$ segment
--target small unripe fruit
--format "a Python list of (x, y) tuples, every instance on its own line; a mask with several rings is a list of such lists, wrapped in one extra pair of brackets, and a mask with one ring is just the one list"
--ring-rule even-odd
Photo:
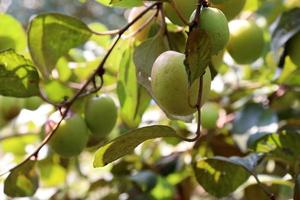
[[(132, 33), (134, 33), (142, 26), (147, 22), (147, 20), (155, 14), (155, 12), (156, 11), (152, 10), (148, 12), (138, 20), (129, 28), (129, 32)], [(135, 39), (139, 41), (143, 41), (148, 38), (148, 35), (151, 27), (151, 23), (150, 23), (137, 33), (134, 36)], [(132, 21), (147, 8), (145, 7), (135, 7), (130, 10), (128, 18), (128, 22), (130, 22)]]
[(231, 20), (237, 16), (243, 9), (246, 3), (246, 0), (213, 0), (212, 3), (213, 4), (212, 6), (219, 9), (224, 13), (228, 20)]
[(287, 54), (291, 59), (294, 64), (300, 67), (300, 33), (298, 33), (290, 39), (287, 44)]
[[(79, 155), (83, 150), (85, 148), (88, 141), (89, 135), (88, 129), (84, 121), (78, 114), (74, 114), (74, 115), (68, 118), (63, 120), (59, 127), (52, 137), (49, 142), (50, 147), (57, 153), (61, 156), (64, 157), (70, 157)], [(55, 125), (55, 121), (54, 124), (52, 125)]]
[[(173, 0), (173, 1), (176, 6), (176, 7), (178, 10), (186, 20), (188, 20), (193, 11), (196, 9), (197, 1), (198, 0)], [(164, 5), (164, 9), (167, 17), (169, 18), (171, 22), (178, 25), (183, 26), (184, 24), (180, 18), (177, 13), (170, 4), (171, 3), (165, 3)]]
[(111, 132), (114, 127), (116, 123), (117, 117), (117, 108), (114, 102), (111, 97), (103, 95), (103, 96), (91, 98), (86, 102), (85, 113), (85, 120), (93, 136), (99, 138), (104, 138)]
[[(219, 9), (215, 8), (203, 8), (200, 15), (200, 28), (206, 32), (210, 38), (211, 46), (211, 52), (213, 55), (217, 54), (222, 50), (224, 49), (227, 44), (229, 40), (229, 35), (230, 37), (229, 31), (228, 22), (224, 14)], [(192, 14), (190, 20), (194, 19), (194, 18), (196, 11)]]
[(265, 43), (264, 40), (263, 30), (253, 22), (245, 20), (234, 20), (229, 23), (230, 35), (230, 39), (227, 48), (228, 52), (235, 61), (240, 64), (249, 64), (253, 62), (258, 59), (261, 55), (263, 51)]
[(0, 96), (0, 114), (5, 121), (7, 121), (11, 120), (17, 116), (20, 112), (22, 108), (23, 104), (23, 100), (18, 98), (2, 96)]
[[(153, 65), (151, 76), (151, 83), (153, 95), (158, 104), (168, 113), (174, 115), (181, 116), (185, 116), (193, 113), (197, 110), (193, 106), (197, 105), (199, 86), (199, 79), (195, 80), (189, 90), (189, 85), (187, 72), (186, 72), (184, 63), (185, 55), (174, 51), (166, 51), (159, 56), (156, 60)], [(211, 76), (209, 68), (208, 67), (203, 77), (202, 104), (207, 100), (210, 90)]]
[(203, 128), (210, 129), (215, 128), (217, 124), (217, 121), (219, 117), (220, 106), (216, 103), (206, 103), (202, 106), (201, 111), (201, 124)]

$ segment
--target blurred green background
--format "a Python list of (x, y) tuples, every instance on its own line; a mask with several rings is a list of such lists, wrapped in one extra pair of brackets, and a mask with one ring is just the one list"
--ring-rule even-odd
[(102, 5), (93, 0), (65, 0), (61, 1), (49, 0), (0, 0), (0, 12), (5, 12), (12, 15), (22, 22), (25, 27), (29, 20), (33, 16), (43, 12), (58, 12), (77, 17), (84, 21), (85, 23), (96, 22), (100, 22), (106, 25), (109, 29), (113, 29), (119, 27), (126, 22), (124, 18), (122, 9), (115, 9), (108, 7)]

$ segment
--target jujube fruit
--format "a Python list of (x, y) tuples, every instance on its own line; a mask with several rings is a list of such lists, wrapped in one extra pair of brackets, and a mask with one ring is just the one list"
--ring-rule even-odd
[[(230, 37), (229, 31), (228, 22), (224, 14), (219, 9), (215, 8), (203, 8), (200, 15), (200, 29), (205, 30), (208, 35), (210, 39), (211, 45), (211, 53), (214, 55), (224, 49), (227, 44), (229, 40), (229, 35)], [(195, 13), (195, 12), (191, 16), (190, 20), (194, 19)]]
[(88, 141), (89, 135), (88, 129), (82, 117), (77, 114), (74, 114), (74, 115), (68, 118), (64, 119), (57, 130), (52, 137), (49, 142), (50, 147), (58, 154), (63, 157), (70, 157), (79, 155), (83, 150), (85, 148)]
[(20, 112), (22, 108), (23, 104), (23, 99), (16, 98), (12, 97), (0, 96), (0, 114), (5, 121), (7, 121), (11, 120), (17, 116)]
[(216, 127), (217, 123), (217, 121), (219, 117), (220, 106), (216, 103), (214, 103), (208, 102), (204, 104), (201, 109), (201, 124), (203, 128), (211, 129)]
[(106, 95), (103, 95), (99, 97), (94, 97), (90, 99), (86, 102), (85, 111), (85, 120), (89, 129), (94, 137), (100, 138), (104, 138), (111, 132), (114, 127), (116, 123), (117, 117), (117, 108), (112, 98)]
[[(197, 105), (199, 86), (199, 79), (193, 82), (189, 90), (189, 85), (187, 72), (186, 72), (184, 63), (185, 55), (174, 51), (166, 51), (159, 56), (154, 63), (152, 68), (151, 77), (151, 83), (153, 95), (158, 104), (168, 113), (173, 115), (184, 116), (194, 113), (196, 110), (193, 106)], [(211, 75), (208, 67), (203, 77), (202, 101), (202, 105), (208, 97), (210, 91)]]
[(240, 64), (249, 64), (253, 62), (258, 59), (261, 55), (263, 51), (265, 45), (263, 31), (259, 26), (252, 22), (245, 20), (234, 20), (229, 23), (230, 33), (230, 39), (227, 48), (228, 52), (235, 61)]
[[(129, 29), (130, 34), (131, 33), (134, 33), (142, 26), (146, 23), (147, 23), (147, 20), (155, 14), (155, 12), (154, 10), (150, 10), (133, 24)], [(139, 41), (143, 41), (148, 38), (148, 35), (151, 27), (151, 23), (150, 23), (137, 33), (133, 37)], [(130, 10), (128, 18), (128, 22), (130, 22), (132, 21), (147, 8), (145, 7), (135, 7)]]
[(243, 9), (246, 3), (246, 0), (222, 0), (224, 1), (219, 0), (216, 0), (212, 1), (212, 6), (221, 10), (225, 15), (228, 20), (231, 20), (237, 16)]

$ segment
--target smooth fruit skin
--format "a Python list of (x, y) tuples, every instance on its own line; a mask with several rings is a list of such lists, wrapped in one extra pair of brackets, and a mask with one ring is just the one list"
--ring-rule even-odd
[(104, 138), (111, 132), (114, 127), (116, 123), (117, 117), (117, 108), (114, 102), (111, 97), (104, 95), (102, 95), (102, 96), (89, 99), (86, 103), (85, 112), (85, 119), (86, 123), (92, 134), (94, 136), (98, 138)]
[(224, 13), (228, 20), (231, 20), (235, 18), (243, 9), (246, 3), (246, 0), (224, 0), (223, 2), (219, 0), (216, 0), (212, 1), (212, 6), (219, 9)]
[(265, 43), (264, 40), (263, 30), (254, 23), (246, 20), (234, 20), (229, 23), (230, 33), (230, 40), (227, 46), (227, 49), (232, 58), (239, 64), (249, 64), (253, 62), (258, 59), (261, 55), (263, 51)]
[[(207, 7), (209, 8), (203, 8), (201, 12), (200, 19), (200, 28), (206, 31), (210, 37), (211, 40), (212, 52), (213, 55), (217, 54), (220, 51), (224, 49), (227, 44), (229, 40), (230, 35), (229, 32), (228, 22), (224, 14), (219, 9), (215, 8), (211, 8)], [(193, 16), (195, 13), (194, 11)]]
[(219, 117), (220, 106), (216, 103), (210, 103), (208, 102), (203, 105), (201, 109), (201, 124), (203, 128), (209, 129), (216, 128), (217, 122), (217, 121)]
[(89, 135), (88, 129), (82, 117), (81, 118), (78, 114), (74, 114), (74, 115), (67, 119), (63, 120), (59, 127), (52, 137), (49, 142), (50, 147), (58, 154), (63, 157), (70, 157), (79, 155), (83, 150), (85, 148), (88, 141)]
[(289, 55), (291, 59), (294, 64), (300, 67), (300, 32), (299, 32), (288, 41), (287, 45), (286, 49), (287, 47), (287, 55)]
[[(154, 63), (151, 74), (151, 83), (153, 95), (155, 99), (159, 106), (165, 111), (169, 114), (180, 116), (185, 116), (193, 113), (197, 110), (189, 105), (196, 105), (198, 96), (199, 78), (194, 82), (189, 90), (188, 76), (186, 72), (184, 63), (185, 55), (174, 51), (166, 51), (159, 56)], [(210, 91), (211, 75), (208, 67), (203, 78), (202, 103), (206, 101), (208, 97)]]
[[(148, 19), (152, 17), (155, 13), (155, 12), (156, 11), (152, 10), (148, 12), (131, 26), (129, 29), (130, 34), (131, 33), (134, 33), (142, 26), (146, 23)], [(134, 38), (139, 41), (143, 41), (147, 39), (151, 27), (151, 23), (150, 23), (139, 32), (138, 33), (134, 35)], [(128, 22), (130, 22), (134, 20), (139, 14), (143, 12), (146, 8), (146, 7), (141, 6), (143, 7), (135, 7), (130, 10), (128, 18)]]
[[(183, 16), (186, 20), (188, 20), (190, 16), (196, 8), (197, 2), (197, 0), (173, 0), (176, 6), (179, 11)], [(171, 3), (165, 3), (164, 5), (164, 9), (167, 17), (169, 18), (171, 22), (177, 25), (183, 26), (184, 24), (173, 8), (170, 4)]]

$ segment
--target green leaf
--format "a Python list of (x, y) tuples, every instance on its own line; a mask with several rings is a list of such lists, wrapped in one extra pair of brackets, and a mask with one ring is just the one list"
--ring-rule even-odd
[(26, 46), (26, 35), (21, 23), (11, 16), (6, 14), (0, 14), (0, 51), (12, 48), (10, 49), (14, 49), (17, 51), (21, 51), (25, 50)]
[(130, 7), (141, 6), (143, 5), (143, 1), (141, 0), (98, 0), (96, 1), (104, 5), (109, 6), (124, 7), (128, 7), (126, 8)]
[(295, 162), (299, 160), (300, 156), (300, 133), (298, 132), (289, 132), (285, 131), (278, 134), (274, 133), (275, 134), (270, 134), (263, 136), (259, 139), (254, 142), (250, 148), (255, 151), (259, 153), (268, 153), (268, 156), (274, 159), (278, 160), (283, 161), (293, 166)]
[(65, 183), (67, 175), (67, 172), (65, 168), (49, 159), (44, 159), (46, 160), (42, 160), (37, 163), (39, 170), (40, 177), (41, 183), (42, 186), (51, 187), (57, 187), (58, 185), (62, 185)]
[(92, 34), (88, 26), (81, 21), (75, 18), (68, 16), (60, 14), (55, 14), (53, 13), (49, 14), (47, 13), (36, 16), (31, 22), (29, 28), (28, 35), (29, 49), (33, 60), (45, 78), (49, 77), (57, 62), (59, 58), (67, 53), (70, 49), (78, 46), (83, 44), (90, 38)]
[(169, 39), (170, 49), (178, 52), (183, 53), (185, 52), (186, 44), (187, 39), (186, 36), (185, 32), (181, 31), (169, 31), (168, 35)]
[(39, 141), (39, 136), (38, 134), (34, 135), (30, 134), (21, 134), (17, 137), (8, 138), (4, 140), (2, 140), (0, 141), (0, 145), (3, 151), (7, 153), (8, 152), (12, 153), (15, 155), (13, 156), (17, 156), (24, 157), (22, 156), (26, 155), (26, 146), (34, 143)]
[(251, 184), (247, 186), (244, 190), (244, 199), (251, 200), (258, 200), (256, 199), (263, 200), (270, 200), (270, 197), (263, 191), (261, 187), (264, 187), (276, 197), (276, 199), (293, 199), (293, 184), (289, 181), (283, 179), (278, 176), (266, 175), (262, 175), (259, 177), (261, 184), (262, 185), (256, 184)]
[[(285, 7), (284, 8), (284, 3), (280, 0), (275, 0), (271, 1), (266, 1), (260, 5), (258, 5), (258, 9), (256, 11), (257, 14), (264, 16), (267, 20), (268, 24), (271, 24), (276, 18), (278, 16), (284, 11)], [(253, 2), (251, 1), (247, 1), (246, 6), (249, 2)]]
[(288, 55), (285, 59), (285, 62), (284, 67), (278, 79), (278, 83), (283, 84), (288, 84), (293, 81), (291, 81), (293, 76), (299, 77), (298, 76), (298, 75), (299, 74), (295, 73), (298, 67), (293, 63), (289, 56)]
[(36, 191), (38, 188), (38, 175), (35, 169), (35, 165), (36, 161), (32, 161), (30, 160), (25, 163), (12, 171), (6, 179), (4, 183), (4, 193), (9, 196), (12, 197), (22, 197), (33, 196)]
[(139, 83), (143, 86), (151, 93), (151, 84), (149, 79), (151, 76), (151, 72), (153, 64), (158, 56), (162, 53), (168, 50), (168, 47), (164, 37), (160, 34), (158, 34), (158, 35), (154, 37), (149, 39), (142, 43), (137, 47), (136, 48), (134, 54), (134, 62), (137, 68), (138, 79)]
[(277, 52), (279, 48), (284, 46), (286, 42), (298, 32), (300, 31), (300, 8), (295, 8), (291, 10), (283, 13), (276, 21), (273, 25), (272, 28), (273, 28), (272, 33), (272, 41), (271, 45), (274, 52)]
[(39, 76), (37, 71), (30, 61), (26, 59), (22, 56), (17, 54), (12, 50), (8, 50), (6, 51), (0, 52), (0, 95), (18, 97), (27, 97), (39, 95)]
[(194, 29), (189, 35), (186, 46), (186, 56), (187, 54), (185, 61), (186, 69), (189, 79), (190, 86), (197, 78), (198, 78), (204, 74), (207, 67), (208, 67), (211, 57), (211, 47), (210, 38), (207, 33), (203, 30), (199, 29)]
[(257, 164), (258, 161), (261, 157), (256, 154), (251, 154), (245, 158), (235, 157), (228, 158), (224, 157), (216, 157), (204, 159), (197, 162), (193, 165), (194, 172), (197, 180), (202, 187), (209, 193), (219, 198), (223, 197), (228, 195), (234, 191), (248, 179), (252, 173), (252, 171)]
[(146, 90), (144, 89), (138, 84), (136, 76), (136, 68), (133, 62), (133, 48), (128, 48), (123, 54), (122, 58), (119, 65), (120, 65), (119, 78), (117, 90), (118, 96), (120, 101), (121, 109), (121, 117), (123, 121), (128, 127), (135, 128), (139, 125), (143, 114), (149, 103), (151, 99)]
[(44, 82), (43, 89), (47, 97), (50, 101), (56, 102), (58, 103), (63, 101), (71, 97), (74, 93), (72, 89), (65, 84), (64, 84), (59, 81), (55, 80), (51, 80), (51, 81)]
[(147, 140), (152, 139), (163, 137), (176, 137), (176, 133), (171, 127), (158, 125), (154, 126), (145, 127), (129, 131), (129, 132), (124, 134), (108, 143), (105, 144), (98, 149), (95, 155), (93, 166), (95, 167), (102, 167), (128, 154), (132, 153), (137, 146)]
[[(274, 112), (270, 109), (265, 109), (262, 104), (250, 103), (244, 106), (242, 110), (238, 112), (234, 120), (232, 130), (234, 134), (241, 134), (254, 133), (254, 131), (258, 132), (260, 131), (269, 132), (273, 132), (277, 130), (276, 126), (275, 129), (273, 125), (278, 123), (278, 118), (275, 112)], [(251, 129), (254, 127), (256, 129)]]

